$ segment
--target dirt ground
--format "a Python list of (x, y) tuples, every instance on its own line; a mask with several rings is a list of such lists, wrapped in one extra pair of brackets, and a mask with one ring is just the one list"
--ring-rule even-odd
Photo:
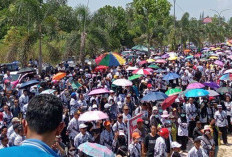
[[(217, 157), (232, 157), (232, 135), (229, 135), (228, 138), (228, 143), (230, 144), (229, 146), (223, 145), (223, 143), (221, 140), (221, 145), (219, 147), (219, 151)], [(193, 146), (193, 144), (190, 140), (188, 143), (187, 150), (190, 150)], [(188, 156), (187, 155), (187, 153), (185, 153), (181, 152), (181, 156), (184, 157)]]

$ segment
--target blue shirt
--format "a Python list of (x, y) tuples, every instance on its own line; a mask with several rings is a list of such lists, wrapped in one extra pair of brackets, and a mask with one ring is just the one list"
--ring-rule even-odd
[(0, 156), (3, 157), (8, 157), (12, 156), (17, 157), (59, 157), (48, 145), (41, 141), (36, 139), (28, 139), (24, 141), (23, 142), (21, 146), (18, 146), (1, 149), (0, 150)]

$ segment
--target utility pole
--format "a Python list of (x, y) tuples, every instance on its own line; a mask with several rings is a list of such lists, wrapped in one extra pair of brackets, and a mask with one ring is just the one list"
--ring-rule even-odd
[(218, 14), (219, 22), (219, 26), (221, 26), (221, 14), (226, 11), (231, 10), (229, 9), (225, 9), (219, 12), (219, 11), (212, 9), (209, 10), (216, 12)]
[[(42, 68), (42, 31), (41, 24), (41, 20), (38, 21), (40, 22), (38, 26), (39, 38), (39, 56), (38, 67), (38, 71), (41, 76)], [(40, 3), (40, 9), (42, 9), (42, 0)]]
[(173, 0), (174, 4), (174, 49), (176, 52), (176, 9), (175, 11), (176, 7), (175, 9), (176, 5), (176, 0)]

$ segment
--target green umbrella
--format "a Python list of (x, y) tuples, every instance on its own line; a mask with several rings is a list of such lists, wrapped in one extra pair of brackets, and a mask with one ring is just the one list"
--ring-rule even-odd
[(76, 82), (73, 81), (71, 84), (71, 85), (73, 89), (77, 89), (81, 86), (82, 86), (80, 83)]
[(170, 89), (164, 93), (167, 95), (170, 96), (174, 95), (179, 94), (182, 90), (178, 88), (173, 88), (175, 89)]
[(148, 48), (142, 45), (137, 45), (133, 47), (132, 46), (132, 50), (144, 51), (147, 52), (148, 50)]
[(159, 69), (159, 66), (155, 65), (156, 64), (152, 64), (148, 66), (149, 68), (158, 69)]
[(130, 76), (128, 79), (131, 81), (139, 78), (143, 76), (138, 74), (136, 75)]

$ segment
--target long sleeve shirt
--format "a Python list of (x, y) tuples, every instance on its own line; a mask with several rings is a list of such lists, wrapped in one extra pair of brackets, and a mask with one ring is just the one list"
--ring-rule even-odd
[(214, 119), (216, 120), (216, 126), (220, 127), (224, 127), (228, 125), (227, 116), (226, 112), (224, 111), (221, 112), (217, 111), (216, 111), (214, 115)]

